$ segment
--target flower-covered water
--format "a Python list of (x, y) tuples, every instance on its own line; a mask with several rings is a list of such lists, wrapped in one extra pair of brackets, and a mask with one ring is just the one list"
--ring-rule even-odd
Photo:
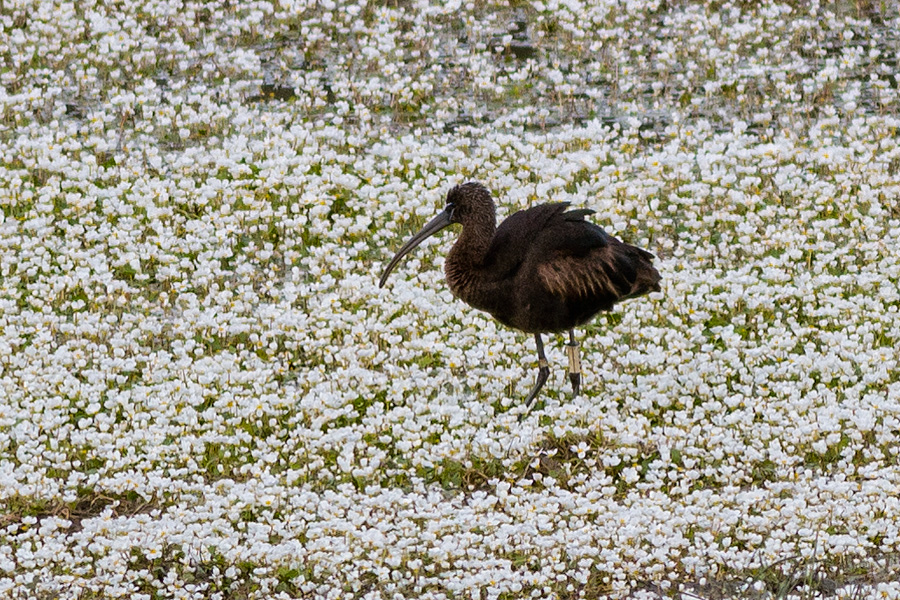
[[(880, 2), (354, 2), (23, 2), (2, 8), (0, 91), (0, 596), (11, 598), (466, 598), (785, 597), (900, 598), (900, 365), (900, 145), (898, 105), (900, 13)], [(656, 253), (664, 292), (622, 304), (583, 331), (584, 394), (570, 399), (562, 337), (547, 344), (552, 374), (536, 410), (519, 425), (517, 407), (532, 383), (535, 357), (530, 337), (504, 328), (450, 296), (441, 269), (452, 232), (426, 243), (399, 267), (385, 289), (376, 288), (381, 268), (406, 236), (439, 210), (449, 187), (472, 178), (493, 190), (502, 216), (539, 202), (566, 201), (589, 209), (609, 232)]]

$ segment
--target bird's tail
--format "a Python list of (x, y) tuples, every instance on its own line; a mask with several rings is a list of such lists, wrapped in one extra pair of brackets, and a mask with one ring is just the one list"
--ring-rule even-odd
[(652, 262), (654, 255), (642, 249), (632, 246), (623, 244), (630, 252), (627, 253), (627, 259), (630, 259), (631, 265), (636, 275), (632, 283), (630, 292), (621, 298), (624, 299), (638, 297), (653, 292), (657, 292), (661, 291), (660, 283), (661, 277), (657, 269), (653, 267)]

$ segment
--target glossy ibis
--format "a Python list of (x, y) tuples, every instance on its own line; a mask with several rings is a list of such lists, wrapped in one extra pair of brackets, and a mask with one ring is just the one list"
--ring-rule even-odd
[(568, 331), (569, 375), (575, 396), (579, 393), (581, 376), (579, 349), (573, 329), (589, 321), (600, 311), (608, 311), (619, 301), (660, 290), (660, 275), (652, 265), (653, 254), (624, 243), (583, 218), (595, 211), (587, 209), (568, 210), (568, 202), (544, 204), (516, 212), (496, 227), (495, 206), (488, 190), (476, 181), (454, 186), (447, 195), (446, 208), (403, 245), (384, 270), (378, 286), (383, 287), (392, 270), (403, 257), (427, 238), (451, 224), (460, 223), (463, 229), (445, 260), (445, 273), (451, 292), (469, 305), (489, 313), (503, 324), (534, 335), (539, 358), (538, 377), (526, 400), (526, 415), (549, 375), (541, 334)]

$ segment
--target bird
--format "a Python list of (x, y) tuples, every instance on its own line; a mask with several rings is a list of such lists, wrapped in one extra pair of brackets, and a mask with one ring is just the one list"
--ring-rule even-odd
[(497, 226), (495, 204), (489, 190), (479, 182), (471, 181), (454, 186), (447, 194), (444, 209), (401, 246), (384, 270), (378, 288), (383, 288), (390, 274), (402, 258), (428, 238), (449, 226), (459, 223), (462, 229), (446, 258), (444, 266), (446, 280), (453, 295), (474, 308), (487, 312), (503, 325), (534, 335), (538, 356), (538, 376), (524, 403), (526, 408), (519, 416), (520, 421), (527, 415), (549, 376), (549, 365), (545, 355), (542, 334), (568, 333), (569, 376), (575, 397), (579, 394), (581, 381), (580, 352), (574, 329), (586, 324), (600, 312), (611, 310), (617, 302), (660, 291), (661, 276), (652, 263), (654, 254), (621, 241), (585, 218), (596, 211), (583, 208), (569, 210), (570, 202), (543, 203), (514, 213)]

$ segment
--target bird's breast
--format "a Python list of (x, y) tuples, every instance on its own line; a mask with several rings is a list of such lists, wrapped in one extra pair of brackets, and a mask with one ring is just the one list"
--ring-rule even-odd
[(471, 268), (465, 268), (453, 261), (448, 260), (445, 264), (445, 274), (448, 285), (452, 293), (458, 298), (470, 304), (480, 295), (476, 293), (479, 286), (479, 278), (477, 273)]
[(470, 306), (490, 313), (495, 316), (503, 313), (502, 307), (510, 302), (508, 291), (504, 289), (502, 282), (493, 281), (482, 273), (480, 269), (470, 266), (463, 266), (448, 260), (445, 264), (445, 273), (449, 288), (455, 296)]

